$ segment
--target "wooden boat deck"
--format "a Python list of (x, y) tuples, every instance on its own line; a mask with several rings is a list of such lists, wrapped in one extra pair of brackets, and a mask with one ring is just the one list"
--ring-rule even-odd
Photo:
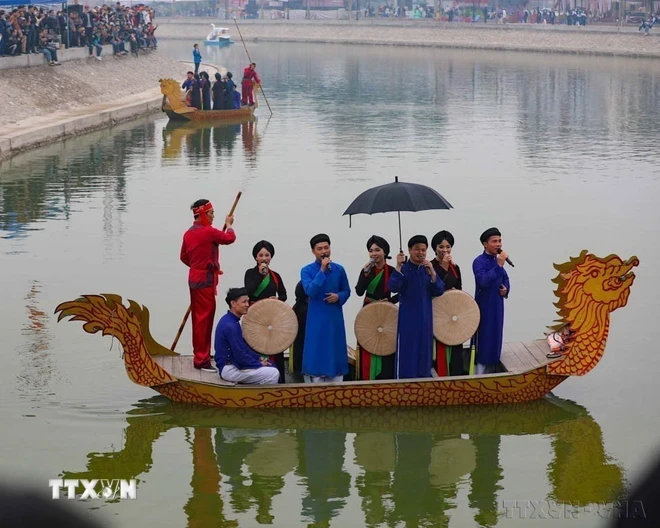
[[(507, 374), (518, 374), (544, 367), (556, 359), (547, 359), (546, 354), (550, 353), (550, 348), (545, 340), (536, 340), (538, 341), (505, 343), (502, 350), (501, 362), (507, 372), (483, 376), (493, 376)], [(229, 387), (235, 387), (235, 383), (223, 380), (217, 373), (205, 372), (194, 368), (192, 356), (186, 355), (179, 356), (153, 356), (154, 361), (166, 371), (180, 380), (198, 382)], [(432, 374), (433, 379), (441, 379), (433, 369)], [(373, 383), (367, 381), (352, 383)], [(459, 378), (465, 378), (470, 376), (462, 376)]]
[(175, 377), (181, 380), (200, 382), (217, 385), (231, 387), (235, 386), (235, 383), (226, 381), (221, 378), (218, 373), (204, 372), (193, 367), (193, 355), (181, 355), (179, 356), (152, 356), (153, 360), (166, 371)]
[(550, 353), (550, 348), (546, 340), (537, 340), (535, 341), (504, 343), (501, 356), (501, 362), (508, 372), (516, 374), (525, 372), (536, 369), (540, 367), (544, 367), (557, 359), (548, 359), (545, 355)]

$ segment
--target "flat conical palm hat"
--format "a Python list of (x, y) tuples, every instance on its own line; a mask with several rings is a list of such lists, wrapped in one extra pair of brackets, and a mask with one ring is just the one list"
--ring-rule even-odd
[(254, 451), (253, 451), (245, 457), (245, 462), (254, 474), (264, 476), (283, 476), (293, 471), (297, 465), (296, 444), (296, 440), (288, 433), (280, 432), (275, 436), (264, 439), (258, 442)]
[(433, 486), (444, 486), (454, 484), (463, 476), (473, 471), (476, 466), (476, 449), (471, 439), (455, 438), (442, 440), (432, 448), (429, 465), (430, 481)]
[(473, 336), (478, 327), (480, 319), (480, 310), (475, 300), (468, 294), (460, 290), (451, 290), (433, 299), (433, 333), (436, 339), (443, 344), (452, 346), (462, 344)]
[(355, 462), (363, 467), (365, 471), (380, 472), (387, 472), (394, 471), (396, 466), (396, 452), (394, 434), (386, 432), (362, 432), (355, 435), (354, 444)]
[(245, 341), (258, 353), (271, 355), (280, 353), (289, 348), (296, 338), (298, 330), (297, 318), (291, 307), (285, 303), (276, 299), (265, 299), (257, 302), (249, 308), (248, 312), (243, 318), (242, 330)]
[(374, 302), (363, 307), (355, 318), (354, 329), (358, 343), (363, 348), (374, 355), (383, 356), (393, 355), (396, 351), (398, 312), (398, 308), (389, 302)]

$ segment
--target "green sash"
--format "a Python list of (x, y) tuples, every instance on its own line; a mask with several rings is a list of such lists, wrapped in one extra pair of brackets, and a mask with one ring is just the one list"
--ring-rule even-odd
[(366, 292), (367, 290), (367, 297), (372, 296), (373, 296), (374, 293), (383, 276), (385, 270), (384, 269), (374, 277), (367, 287)]
[(271, 277), (269, 272), (263, 279), (257, 289), (255, 290), (254, 297), (259, 297), (259, 296), (271, 282)]
[[(370, 378), (371, 380), (375, 379), (382, 371), (382, 357), (377, 355), (371, 354), (370, 363)], [(371, 300), (376, 300), (371, 297), (382, 279), (385, 269), (385, 268), (373, 278), (367, 287), (367, 297)]]

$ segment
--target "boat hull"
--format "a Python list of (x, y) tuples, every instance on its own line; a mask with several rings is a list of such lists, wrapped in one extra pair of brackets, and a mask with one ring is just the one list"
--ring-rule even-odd
[(219, 386), (214, 384), (180, 379), (176, 382), (150, 387), (172, 401), (230, 408), (328, 408), (351, 407), (432, 407), (440, 406), (519, 403), (543, 398), (567, 377), (547, 375), (546, 368), (541, 368), (519, 374), (506, 373), (475, 378), (467, 376), (410, 380), (347, 382), (336, 384), (291, 384), (272, 386)]
[(194, 121), (216, 122), (220, 123), (227, 122), (233, 122), (247, 120), (253, 117), (255, 107), (243, 107), (239, 109), (225, 110), (208, 110), (204, 111), (195, 109), (194, 111), (180, 114), (171, 109), (168, 105), (164, 105), (163, 110), (168, 116), (170, 120), (179, 122)]
[(229, 39), (221, 39), (219, 40), (212, 41), (206, 40), (205, 43), (206, 45), (217, 46), (229, 46), (229, 45), (234, 43), (235, 42)]

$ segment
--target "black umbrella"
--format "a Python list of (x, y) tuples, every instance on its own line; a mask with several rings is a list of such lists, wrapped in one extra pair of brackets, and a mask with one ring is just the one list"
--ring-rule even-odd
[(402, 251), (402, 245), (400, 211), (416, 211), (454, 208), (451, 204), (435, 190), (427, 186), (419, 184), (399, 182), (398, 177), (394, 177), (396, 182), (379, 186), (366, 190), (355, 199), (342, 215), (349, 215), (349, 227), (351, 220), (351, 216), (357, 214), (371, 214), (397, 211), (398, 217), (399, 229), (400, 251)]

